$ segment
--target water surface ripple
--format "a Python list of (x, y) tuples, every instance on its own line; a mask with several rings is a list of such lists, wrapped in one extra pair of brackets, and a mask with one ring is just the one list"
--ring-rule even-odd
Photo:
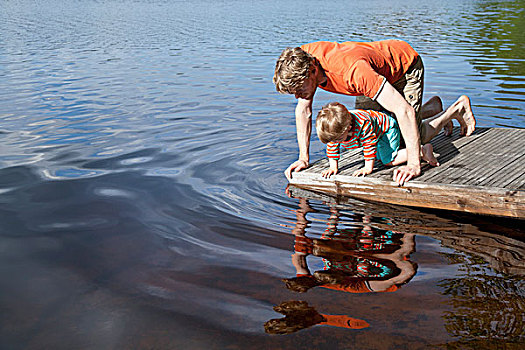
[[(480, 126), (521, 128), (525, 126), (524, 8), (521, 1), (409, 1), (394, 5), (387, 1), (358, 2), (334, 1), (320, 7), (318, 2), (226, 0), (216, 1), (121, 0), (83, 1), (0, 1), (0, 92), (0, 347), (12, 349), (233, 348), (345, 348), (340, 344), (354, 344), (358, 348), (408, 348), (518, 345), (524, 341), (524, 242), (520, 223), (378, 205), (351, 200), (340, 202), (310, 193), (285, 193), (286, 181), (281, 172), (297, 157), (293, 97), (277, 94), (271, 80), (275, 61), (283, 48), (317, 40), (360, 41), (399, 38), (409, 41), (423, 56), (426, 68), (425, 97), (438, 94), (448, 105), (463, 93), (470, 95)], [(314, 103), (314, 110), (335, 99), (352, 105), (353, 99), (319, 92)], [(310, 155), (314, 160), (324, 155), (323, 145), (313, 136)], [(296, 279), (308, 267), (313, 279)], [(291, 333), (287, 338), (271, 333)]]

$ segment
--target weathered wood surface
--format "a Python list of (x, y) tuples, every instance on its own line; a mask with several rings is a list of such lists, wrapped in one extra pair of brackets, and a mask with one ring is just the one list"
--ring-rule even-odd
[(520, 218), (525, 218), (525, 129), (479, 128), (470, 137), (460, 137), (459, 128), (455, 128), (453, 135), (449, 137), (439, 134), (432, 142), (435, 153), (441, 166), (437, 167), (423, 166), (421, 176), (410, 181), (400, 188), (392, 180), (393, 168), (385, 167), (379, 163), (372, 174), (365, 177), (356, 177), (350, 176), (354, 171), (364, 166), (361, 150), (353, 150), (342, 153), (339, 174), (327, 179), (320, 177), (321, 171), (329, 166), (326, 158), (320, 160), (307, 169), (293, 174), (290, 183), (298, 187), (334, 194), (400, 205), (460, 211), (486, 215), (493, 215)]

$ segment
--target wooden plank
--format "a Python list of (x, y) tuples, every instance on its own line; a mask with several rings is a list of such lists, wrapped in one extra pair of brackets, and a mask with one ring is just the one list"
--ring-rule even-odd
[(450, 136), (446, 136), (442, 133), (438, 134), (435, 138), (430, 141), (434, 147), (434, 148), (439, 150), (440, 148), (449, 146), (450, 144), (454, 144), (456, 148), (458, 148), (475, 140), (490, 130), (489, 128), (479, 128), (475, 130), (473, 134), (468, 137), (460, 136), (460, 128), (456, 126)]
[[(485, 143), (486, 141), (497, 137), (489, 129), (486, 132), (478, 134), (478, 136), (470, 140), (464, 139), (464, 143), (455, 142), (451, 147), (457, 148), (447, 155), (450, 158), (443, 164), (442, 157), (438, 157), (438, 159), (442, 164), (439, 168), (434, 169), (431, 175), (425, 176), (424, 181), (441, 182), (454, 182), (459, 176), (463, 175), (465, 168), (468, 164), (472, 164), (470, 159), (475, 150), (479, 149), (479, 143), (481, 138)], [(452, 158), (455, 161), (451, 162)]]
[[(490, 185), (492, 187), (503, 187), (505, 182), (502, 176), (506, 176), (507, 171), (512, 171), (512, 164), (516, 164), (516, 156), (512, 154), (505, 154), (498, 157), (486, 157), (482, 154), (472, 158), (472, 166), (467, 166), (468, 172), (463, 174), (455, 183), (460, 184), (465, 184), (479, 186)], [(523, 165), (521, 167), (523, 170)]]
[(522, 157), (512, 159), (505, 164), (501, 164), (498, 168), (493, 167), (489, 168), (493, 170), (490, 176), (482, 177), (482, 176), (473, 184), (477, 186), (499, 187), (504, 188), (507, 183), (509, 178), (511, 179), (515, 178), (524, 173), (525, 161), (525, 155), (520, 156)]
[(476, 166), (488, 167), (491, 166), (497, 166), (498, 164), (496, 155), (502, 155), (491, 153), (490, 149), (487, 149), (489, 143), (491, 149), (504, 149), (508, 139), (513, 141), (523, 135), (512, 133), (505, 135), (497, 131), (503, 129), (493, 129), (488, 132), (481, 138), (467, 144), (460, 149), (458, 155), (454, 159), (434, 170), (433, 174), (425, 177), (421, 180), (442, 183), (463, 184), (467, 184), (471, 181), (475, 180), (477, 171)]
[[(523, 148), (515, 148), (523, 139), (523, 133), (519, 132), (512, 132), (502, 135), (505, 143), (498, 149), (492, 149), (491, 145), (487, 147), (487, 144), (479, 154), (484, 158), (479, 160), (479, 166), (472, 169), (470, 176), (471, 180), (467, 184), (478, 186), (505, 187), (506, 179), (507, 176), (513, 176), (512, 173), (519, 171), (523, 172), (523, 163), (518, 160), (523, 157)], [(465, 180), (459, 183), (467, 183)]]
[[(479, 181), (478, 185), (485, 186), (499, 187), (512, 188), (516, 188), (516, 185), (511, 185), (513, 182), (508, 180), (518, 178), (525, 173), (525, 138), (522, 133), (520, 133), (521, 137), (515, 138), (513, 142), (509, 142), (508, 146), (503, 150), (504, 154), (503, 157), (514, 158), (512, 162), (503, 166), (489, 178), (484, 181)], [(498, 161), (494, 159), (494, 163), (498, 163)], [(522, 180), (521, 184), (523, 184)]]
[(499, 189), (482, 189), (470, 186), (433, 184), (428, 184), (412, 181), (401, 187), (397, 186), (394, 182), (387, 182), (372, 178), (353, 177), (337, 175), (329, 179), (325, 179), (318, 175), (303, 173), (295, 173), (291, 183), (299, 187), (346, 196), (400, 205), (462, 211), (466, 212), (514, 217), (525, 217), (525, 191), (511, 191)]
[(439, 154), (440, 159), (438, 160), (443, 164), (452, 159), (455, 155), (459, 154), (461, 148), (475, 141), (491, 130), (487, 128), (482, 128), (476, 129), (472, 135), (468, 137), (461, 136), (459, 127), (454, 128), (452, 136), (445, 136), (442, 134), (439, 135), (437, 139), (433, 139), (431, 142), (434, 147), (434, 151)]
[[(408, 183), (403, 187), (399, 187), (393, 182), (387, 182), (372, 178), (352, 177), (337, 175), (329, 179), (325, 179), (314, 174), (305, 174), (297, 173), (292, 180), (292, 184), (308, 185), (312, 185), (320, 187), (338, 187), (341, 189), (346, 185), (356, 188), (356, 194), (359, 190), (370, 191), (375, 191), (373, 187), (403, 196), (407, 193), (411, 193), (416, 189), (427, 189), (429, 190), (436, 189), (445, 194), (452, 189), (454, 193), (461, 191), (470, 194), (475, 191), (480, 189), (469, 186), (455, 186), (439, 184), (427, 184), (416, 181), (412, 181)], [(511, 196), (509, 202), (515, 202), (512, 198), (512, 191), (508, 191), (499, 189), (494, 190), (488, 189), (481, 191), (489, 194), (496, 193), (494, 194), (509, 193)], [(480, 200), (479, 205), (487, 205), (484, 201)], [(434, 201), (441, 201), (437, 197)], [(378, 194), (382, 196), (389, 194), (385, 193), (384, 195)]]
[(521, 175), (511, 179), (510, 180), (507, 184), (504, 185), (505, 188), (510, 188), (523, 189), (525, 186), (525, 173), (524, 171)]

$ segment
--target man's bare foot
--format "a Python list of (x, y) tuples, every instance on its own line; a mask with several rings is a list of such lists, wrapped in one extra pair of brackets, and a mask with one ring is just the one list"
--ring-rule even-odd
[(428, 143), (424, 145), (423, 145), (421, 149), (422, 153), (422, 158), (432, 166), (438, 166), (440, 165), (433, 153), (433, 148), (432, 144)]
[(471, 108), (470, 99), (465, 95), (461, 95), (455, 104), (458, 104), (458, 115), (457, 119), (461, 126), (461, 135), (468, 136), (472, 134), (475, 129), (476, 121)]

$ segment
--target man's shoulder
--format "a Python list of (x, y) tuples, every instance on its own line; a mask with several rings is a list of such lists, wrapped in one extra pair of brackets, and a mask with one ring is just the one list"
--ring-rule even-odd
[(326, 41), (315, 41), (317, 42), (313, 42), (301, 45), (300, 48), (307, 52), (311, 54), (324, 52), (329, 51), (337, 47), (338, 43), (334, 42)]

